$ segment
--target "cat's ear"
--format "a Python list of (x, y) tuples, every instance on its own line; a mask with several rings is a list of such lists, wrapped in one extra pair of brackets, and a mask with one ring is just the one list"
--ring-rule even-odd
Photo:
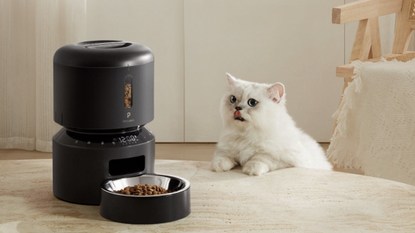
[(228, 88), (234, 86), (235, 86), (236, 78), (234, 78), (231, 74), (227, 73), (226, 73), (228, 85)]
[(283, 84), (281, 83), (276, 83), (267, 89), (267, 93), (268, 92), (270, 98), (275, 102), (278, 103), (281, 101), (285, 94), (285, 88)]

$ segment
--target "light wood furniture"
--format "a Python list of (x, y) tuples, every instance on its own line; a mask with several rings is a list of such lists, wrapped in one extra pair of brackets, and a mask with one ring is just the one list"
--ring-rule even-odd
[[(372, 62), (380, 61), (382, 57), (388, 60), (408, 61), (415, 58), (415, 53), (407, 50), (410, 42), (412, 31), (415, 30), (415, 0), (361, 0), (343, 5), (332, 9), (332, 24), (341, 24), (350, 22), (359, 21), (358, 27), (355, 38), (350, 59), (350, 63), (357, 60)], [(381, 50), (379, 26), (379, 22), (378, 17), (396, 13), (396, 17), (394, 41), (392, 50), (392, 54), (386, 54), (382, 55)], [(354, 75), (354, 67), (349, 64), (347, 64), (336, 67), (336, 77), (344, 77), (344, 82), (342, 96), (349, 83)], [(337, 126), (337, 120), (334, 126), (333, 133)]]
[(29, 232), (33, 233), (66, 232), (220, 232), (378, 232), (415, 232), (415, 187), (401, 183), (370, 177), (330, 171), (296, 168), (283, 169), (265, 174), (259, 177), (244, 175), (240, 168), (224, 173), (214, 173), (209, 168), (209, 162), (199, 161), (156, 160), (156, 172), (176, 175), (188, 179), (191, 183), (191, 214), (184, 219), (170, 223), (150, 225), (138, 225), (124, 224), (108, 221), (100, 216), (98, 206), (72, 204), (58, 199), (52, 194), (52, 162), (49, 158), (40, 160), (0, 160), (0, 232)]
[[(341, 24), (350, 22), (359, 21), (359, 23), (351, 55), (350, 62), (357, 60), (374, 62), (378, 61), (383, 57), (390, 60), (395, 59), (405, 61), (415, 58), (415, 53), (407, 51), (412, 32), (415, 28), (415, 0), (361, 0), (333, 8), (332, 13), (332, 23), (337, 24)], [(381, 50), (378, 16), (397, 13), (394, 40), (392, 54), (382, 55)], [(344, 90), (352, 79), (354, 68), (349, 64), (336, 67), (336, 77), (344, 77)]]
[[(359, 21), (358, 27), (355, 38), (349, 63), (358, 60), (372, 62), (380, 61), (382, 57), (388, 60), (408, 61), (415, 58), (415, 52), (407, 51), (412, 32), (415, 28), (415, 0), (361, 0), (332, 8), (332, 24), (340, 24)], [(379, 23), (378, 17), (396, 13), (396, 19), (394, 41), (392, 50), (392, 54), (386, 54), (382, 55), (381, 50)], [(354, 74), (354, 67), (349, 64), (347, 64), (336, 67), (336, 76), (345, 78), (342, 92), (342, 96)], [(333, 134), (337, 126), (337, 121), (335, 121)], [(335, 163), (334, 170), (340, 170)]]

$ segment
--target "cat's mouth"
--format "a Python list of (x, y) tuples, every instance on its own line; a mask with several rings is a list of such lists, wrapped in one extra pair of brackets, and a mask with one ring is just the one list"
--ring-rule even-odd
[(242, 122), (246, 120), (241, 116), (241, 112), (239, 111), (235, 111), (234, 114), (234, 120), (238, 120)]
[(246, 120), (245, 119), (241, 117), (234, 117), (234, 120), (237, 120), (242, 122)]

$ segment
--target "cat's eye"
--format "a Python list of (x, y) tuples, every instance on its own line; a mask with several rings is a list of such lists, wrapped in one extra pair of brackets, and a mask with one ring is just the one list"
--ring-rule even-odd
[(248, 105), (252, 107), (256, 106), (258, 103), (258, 101), (256, 100), (251, 98), (251, 99), (248, 100)]
[(236, 97), (232, 95), (230, 98), (230, 102), (233, 103), (237, 102), (236, 101)]

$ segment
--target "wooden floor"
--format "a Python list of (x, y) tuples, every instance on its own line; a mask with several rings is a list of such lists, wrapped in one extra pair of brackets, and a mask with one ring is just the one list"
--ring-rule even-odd
[[(181, 160), (206, 161), (210, 161), (214, 153), (216, 147), (216, 143), (156, 143), (156, 159)], [(52, 159), (52, 153), (48, 153), (35, 151), (29, 151), (13, 149), (0, 149), (0, 160), (15, 160), (38, 159)], [(350, 169), (340, 169), (335, 167), (334, 170), (338, 171), (351, 173), (358, 174), (362, 174), (362, 172), (358, 170)], [(324, 150), (327, 150), (329, 143), (320, 143)]]

